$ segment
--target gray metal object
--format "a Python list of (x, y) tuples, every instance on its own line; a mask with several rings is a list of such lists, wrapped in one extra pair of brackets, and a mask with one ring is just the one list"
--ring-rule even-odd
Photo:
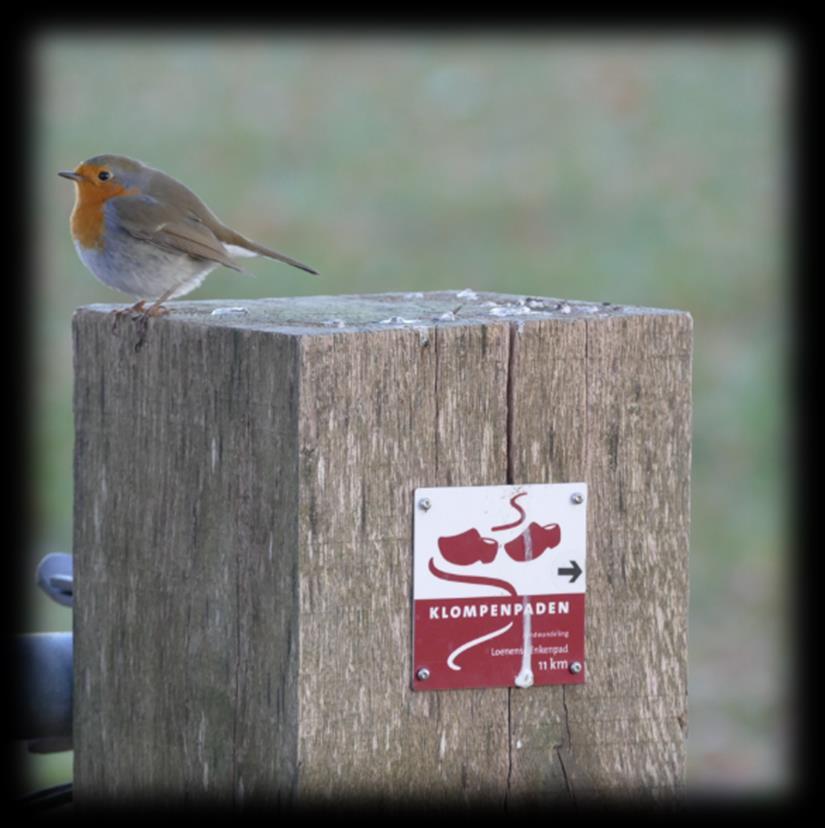
[[(11, 738), (26, 740), (32, 753), (51, 753), (72, 749), (73, 638), (71, 632), (48, 632), (15, 636), (12, 641), (12, 665), (18, 679), (14, 711), (11, 721)], [(73, 557), (66, 553), (50, 553), (43, 558), (37, 568), (37, 585), (54, 601), (69, 608), (73, 607)]]
[(37, 583), (47, 595), (61, 605), (72, 607), (73, 603), (73, 562), (72, 555), (58, 552), (46, 555), (41, 561), (37, 570)]
[[(9, 737), (14, 740), (25, 740), (29, 751), (38, 755), (73, 750), (73, 634), (69, 632), (47, 632), (14, 636), (11, 640), (11, 671), (17, 679), (9, 723)], [(54, 601), (71, 609), (73, 605), (73, 558), (67, 553), (52, 553), (42, 559), (37, 569), (37, 584)], [(56, 808), (73, 801), (73, 786), (70, 782), (47, 789), (36, 791), (17, 800), (26, 811), (37, 811)]]
[(15, 710), (10, 722), (11, 739), (38, 740), (31, 747), (36, 753), (70, 749), (72, 732), (73, 645), (71, 632), (31, 633), (14, 637), (12, 647), (14, 669), (18, 677)]

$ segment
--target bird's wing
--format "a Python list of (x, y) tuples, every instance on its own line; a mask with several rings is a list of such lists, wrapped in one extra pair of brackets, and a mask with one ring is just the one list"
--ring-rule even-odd
[(107, 209), (114, 211), (120, 226), (131, 235), (169, 251), (187, 254), (195, 258), (213, 261), (237, 271), (244, 272), (228, 256), (226, 249), (210, 228), (205, 225), (192, 211), (175, 209), (145, 194), (116, 197), (107, 202)]

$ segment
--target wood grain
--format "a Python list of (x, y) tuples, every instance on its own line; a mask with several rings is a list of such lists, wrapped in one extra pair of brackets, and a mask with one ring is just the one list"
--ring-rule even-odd
[[(389, 294), (233, 302), (229, 313), (217, 302), (179, 302), (169, 316), (142, 323), (123, 318), (115, 326), (108, 305), (80, 309), (75, 316), (75, 782), (77, 803), (138, 801), (277, 805), (324, 801), (489, 803), (496, 808), (620, 795), (668, 799), (683, 786), (686, 714), (688, 533), (689, 525), (691, 320), (685, 313), (542, 300), (444, 291), (430, 294)], [(422, 486), (580, 481), (588, 483), (587, 682), (579, 686), (413, 693), (411, 689), (412, 491)]]

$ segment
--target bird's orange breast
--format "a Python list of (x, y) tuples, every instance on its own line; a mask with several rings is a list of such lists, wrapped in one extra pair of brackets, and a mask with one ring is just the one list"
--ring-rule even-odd
[(140, 192), (136, 187), (128, 188), (118, 185), (104, 188), (97, 186), (80, 183), (77, 189), (77, 196), (70, 220), (72, 237), (81, 245), (86, 248), (102, 248), (104, 243), (104, 208), (107, 201), (112, 198), (125, 195), (131, 195)]

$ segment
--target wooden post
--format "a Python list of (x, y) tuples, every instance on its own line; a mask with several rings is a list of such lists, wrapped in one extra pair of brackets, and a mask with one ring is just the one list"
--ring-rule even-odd
[[(682, 790), (685, 770), (692, 320), (683, 312), (451, 292), (173, 303), (170, 315), (145, 323), (111, 316), (112, 306), (83, 307), (75, 314), (75, 785), (78, 804), (148, 799), (167, 803), (487, 802), (500, 807), (621, 795), (668, 799)], [(411, 691), (412, 494), (416, 487), (569, 481), (588, 484), (587, 682), (580, 686), (419, 692)]]

